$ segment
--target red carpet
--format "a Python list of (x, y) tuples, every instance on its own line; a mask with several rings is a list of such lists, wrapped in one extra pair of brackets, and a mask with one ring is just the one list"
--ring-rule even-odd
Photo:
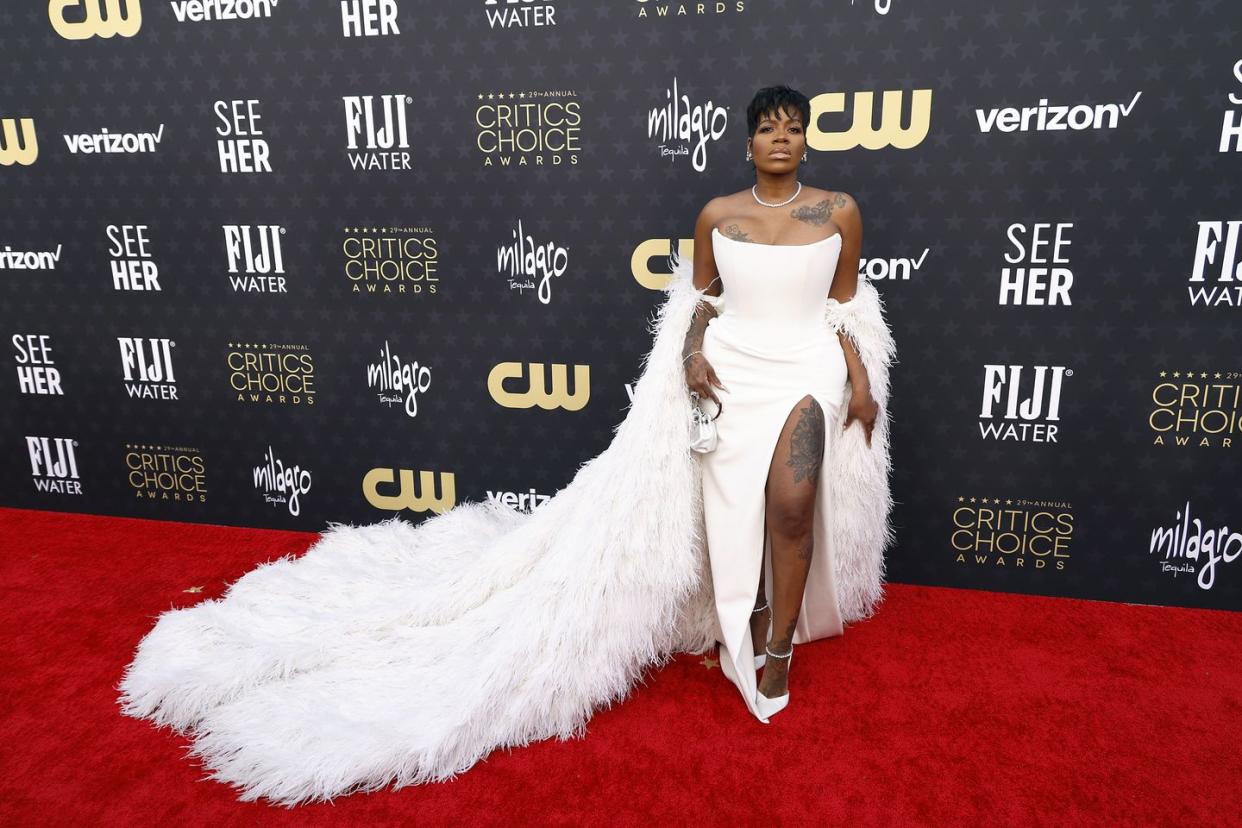
[(493, 756), (450, 783), (351, 796), (290, 810), (261, 803), (238, 803), (230, 787), (203, 779), (203, 769), (181, 754), (188, 740), (119, 714), (114, 688), (137, 643), (161, 610), (213, 597), (256, 563), (309, 546), (311, 534), (0, 509), (0, 567), (4, 601), (0, 825), (454, 824), (905, 824), (1239, 825), (1238, 787), (1242, 772), (1242, 613), (1149, 607), (892, 584), (878, 615), (836, 639), (799, 647), (791, 669), (791, 705), (766, 727), (751, 718), (718, 668), (685, 656), (639, 686), (625, 703), (595, 715), (585, 740), (546, 742)]

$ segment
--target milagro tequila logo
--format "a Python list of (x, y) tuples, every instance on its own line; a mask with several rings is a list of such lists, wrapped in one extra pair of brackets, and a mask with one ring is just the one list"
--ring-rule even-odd
[(32, 479), (37, 492), (75, 495), (82, 495), (81, 483), (76, 458), (77, 441), (70, 438), (60, 437), (25, 436), (30, 463)]
[(224, 225), (223, 230), (230, 285), (235, 292), (250, 293), (287, 293), (281, 239), (286, 231), (284, 227), (277, 225)]
[(407, 108), (412, 102), (412, 97), (398, 94), (343, 96), (349, 164), (356, 170), (409, 170), (411, 157), (407, 123)]
[(1205, 528), (1200, 518), (1191, 519), (1190, 503), (1188, 499), (1182, 510), (1177, 511), (1173, 525), (1152, 530), (1148, 554), (1162, 553), (1161, 570), (1172, 573), (1175, 579), (1182, 573), (1194, 574), (1198, 566), (1197, 585), (1204, 590), (1210, 590), (1215, 583), (1217, 563), (1232, 563), (1242, 552), (1242, 533), (1230, 530), (1228, 526)]
[(497, 249), (497, 270), (502, 274), (507, 274), (510, 289), (520, 292), (536, 288), (539, 301), (545, 305), (550, 303), (551, 293), (551, 280), (564, 274), (567, 268), (568, 248), (551, 242), (536, 244), (532, 236), (524, 234), (521, 219), (512, 232), (513, 242)]
[(1212, 221), (1198, 221), (1198, 234), (1193, 255), (1192, 273), (1187, 287), (1191, 306), (1198, 307), (1225, 306), (1242, 308), (1242, 239), (1240, 235), (1242, 220)]
[(484, 9), (489, 28), (496, 29), (544, 27), (556, 25), (555, 8), (551, 0), (484, 0)]
[(263, 463), (252, 468), (253, 485), (264, 497), (265, 502), (272, 504), (285, 504), (292, 517), (300, 514), (301, 496), (309, 492), (312, 484), (311, 472), (296, 465), (288, 465), (274, 455), (274, 451), (269, 444)]
[(397, 354), (392, 353), (389, 343), (385, 341), (383, 348), (379, 351), (380, 359), (367, 367), (367, 381), (368, 387), (379, 391), (378, 398), (380, 403), (389, 406), (400, 404), (410, 418), (418, 415), (418, 395), (430, 388), (431, 368), (416, 362), (403, 362)]
[[(1063, 379), (1074, 375), (1073, 369), (1062, 366), (1035, 365), (1029, 384), (1024, 375), (1027, 365), (984, 365), (983, 394), (979, 418), (980, 435), (984, 440), (1057, 443), (1059, 429), (1058, 425)], [(1003, 397), (1003, 410), (996, 410), (995, 406), (1002, 404)]]
[(661, 155), (674, 159), (683, 155), (689, 155), (693, 169), (699, 172), (706, 170), (706, 145), (709, 140), (715, 142), (724, 134), (728, 120), (727, 111), (710, 100), (697, 106), (692, 106), (687, 95), (678, 95), (677, 78), (674, 77), (671, 90), (666, 88), (667, 103), (663, 106), (649, 110), (647, 120), (647, 136), (658, 140)]

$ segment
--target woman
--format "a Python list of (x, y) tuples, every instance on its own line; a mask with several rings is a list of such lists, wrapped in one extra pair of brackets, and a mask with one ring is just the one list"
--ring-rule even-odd
[[(164, 612), (141, 642), (118, 687), (122, 712), (192, 735), (191, 754), (201, 758), (212, 778), (237, 786), (244, 801), (263, 797), (285, 806), (367, 790), (447, 779), (467, 769), (496, 748), (582, 735), (593, 710), (624, 698), (643, 673), (679, 652), (702, 653), (723, 639), (705, 537), (705, 469), (717, 469), (727, 485), (736, 469), (724, 448), (762, 407), (754, 388), (731, 389), (743, 413), (721, 417), (720, 459), (706, 459), (690, 449), (692, 402), (683, 365), (685, 336), (706, 293), (694, 284), (691, 262), (673, 256), (673, 273), (649, 331), (655, 336), (625, 418), (607, 449), (582, 464), (569, 484), (529, 514), (492, 502), (463, 502), (414, 526), (396, 517), (368, 526), (331, 525), (304, 554), (264, 563), (231, 584), (223, 597)], [(862, 279), (851, 302), (823, 301), (824, 330), (845, 332), (858, 350), (881, 410), (872, 447), (852, 428), (832, 443), (821, 481), (828, 493), (827, 552), (842, 622), (869, 616), (882, 595), (883, 549), (890, 543), (887, 432), (887, 368), (895, 353), (875, 288)], [(710, 336), (703, 341), (707, 359), (729, 380), (736, 370)], [(773, 225), (748, 224), (757, 238), (782, 239), (791, 230)], [(830, 389), (806, 374), (823, 407), (832, 403)], [(779, 691), (773, 672), (764, 690)]]
[[(855, 294), (862, 232), (858, 207), (850, 196), (805, 186), (797, 178), (806, 154), (805, 126), (810, 120), (809, 99), (786, 86), (762, 89), (749, 104), (747, 160), (753, 160), (757, 182), (749, 189), (710, 201), (697, 219), (693, 283), (707, 291), (685, 338), (686, 383), (700, 399), (714, 402), (719, 448), (703, 455), (703, 485), (707, 540), (722, 636), (721, 668), (738, 687), (752, 712), (763, 721), (789, 703), (788, 675), (794, 644), (842, 632), (827, 538), (830, 502), (819, 477), (834, 434), (827, 427), (842, 406), (847, 375), (852, 389), (844, 425), (859, 420), (869, 443), (879, 407), (871, 394), (866, 370), (844, 331), (834, 336), (823, 327), (821, 307), (825, 295), (845, 303)], [(757, 689), (750, 665), (765, 668)], [(765, 592), (765, 553), (773, 590)]]

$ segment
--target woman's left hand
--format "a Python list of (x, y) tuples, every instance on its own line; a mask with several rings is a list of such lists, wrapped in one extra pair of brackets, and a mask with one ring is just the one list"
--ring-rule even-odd
[(871, 436), (879, 409), (878, 403), (874, 400), (869, 389), (863, 392), (855, 390), (852, 394), (848, 405), (847, 414), (844, 424), (844, 429), (848, 429), (852, 421), (858, 420), (864, 428), (867, 445), (871, 447)]

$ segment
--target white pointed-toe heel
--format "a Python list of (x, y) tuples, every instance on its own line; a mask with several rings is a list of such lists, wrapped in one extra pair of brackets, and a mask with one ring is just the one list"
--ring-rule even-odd
[[(767, 697), (757, 689), (755, 698), (757, 710), (761, 718), (768, 718), (786, 707), (790, 699), (789, 691), (782, 695), (774, 698)], [(791, 645), (790, 652), (783, 654), (773, 653), (770, 649), (765, 646), (765, 653), (774, 658), (789, 658), (791, 663), (793, 649)]]
[[(755, 669), (760, 669), (765, 663), (766, 657), (763, 653), (758, 655), (754, 656), (754, 663)], [(757, 608), (752, 611), (752, 615), (768, 608), (768, 604), (766, 602), (764, 606)], [(770, 625), (769, 626), (769, 633), (770, 631)]]

